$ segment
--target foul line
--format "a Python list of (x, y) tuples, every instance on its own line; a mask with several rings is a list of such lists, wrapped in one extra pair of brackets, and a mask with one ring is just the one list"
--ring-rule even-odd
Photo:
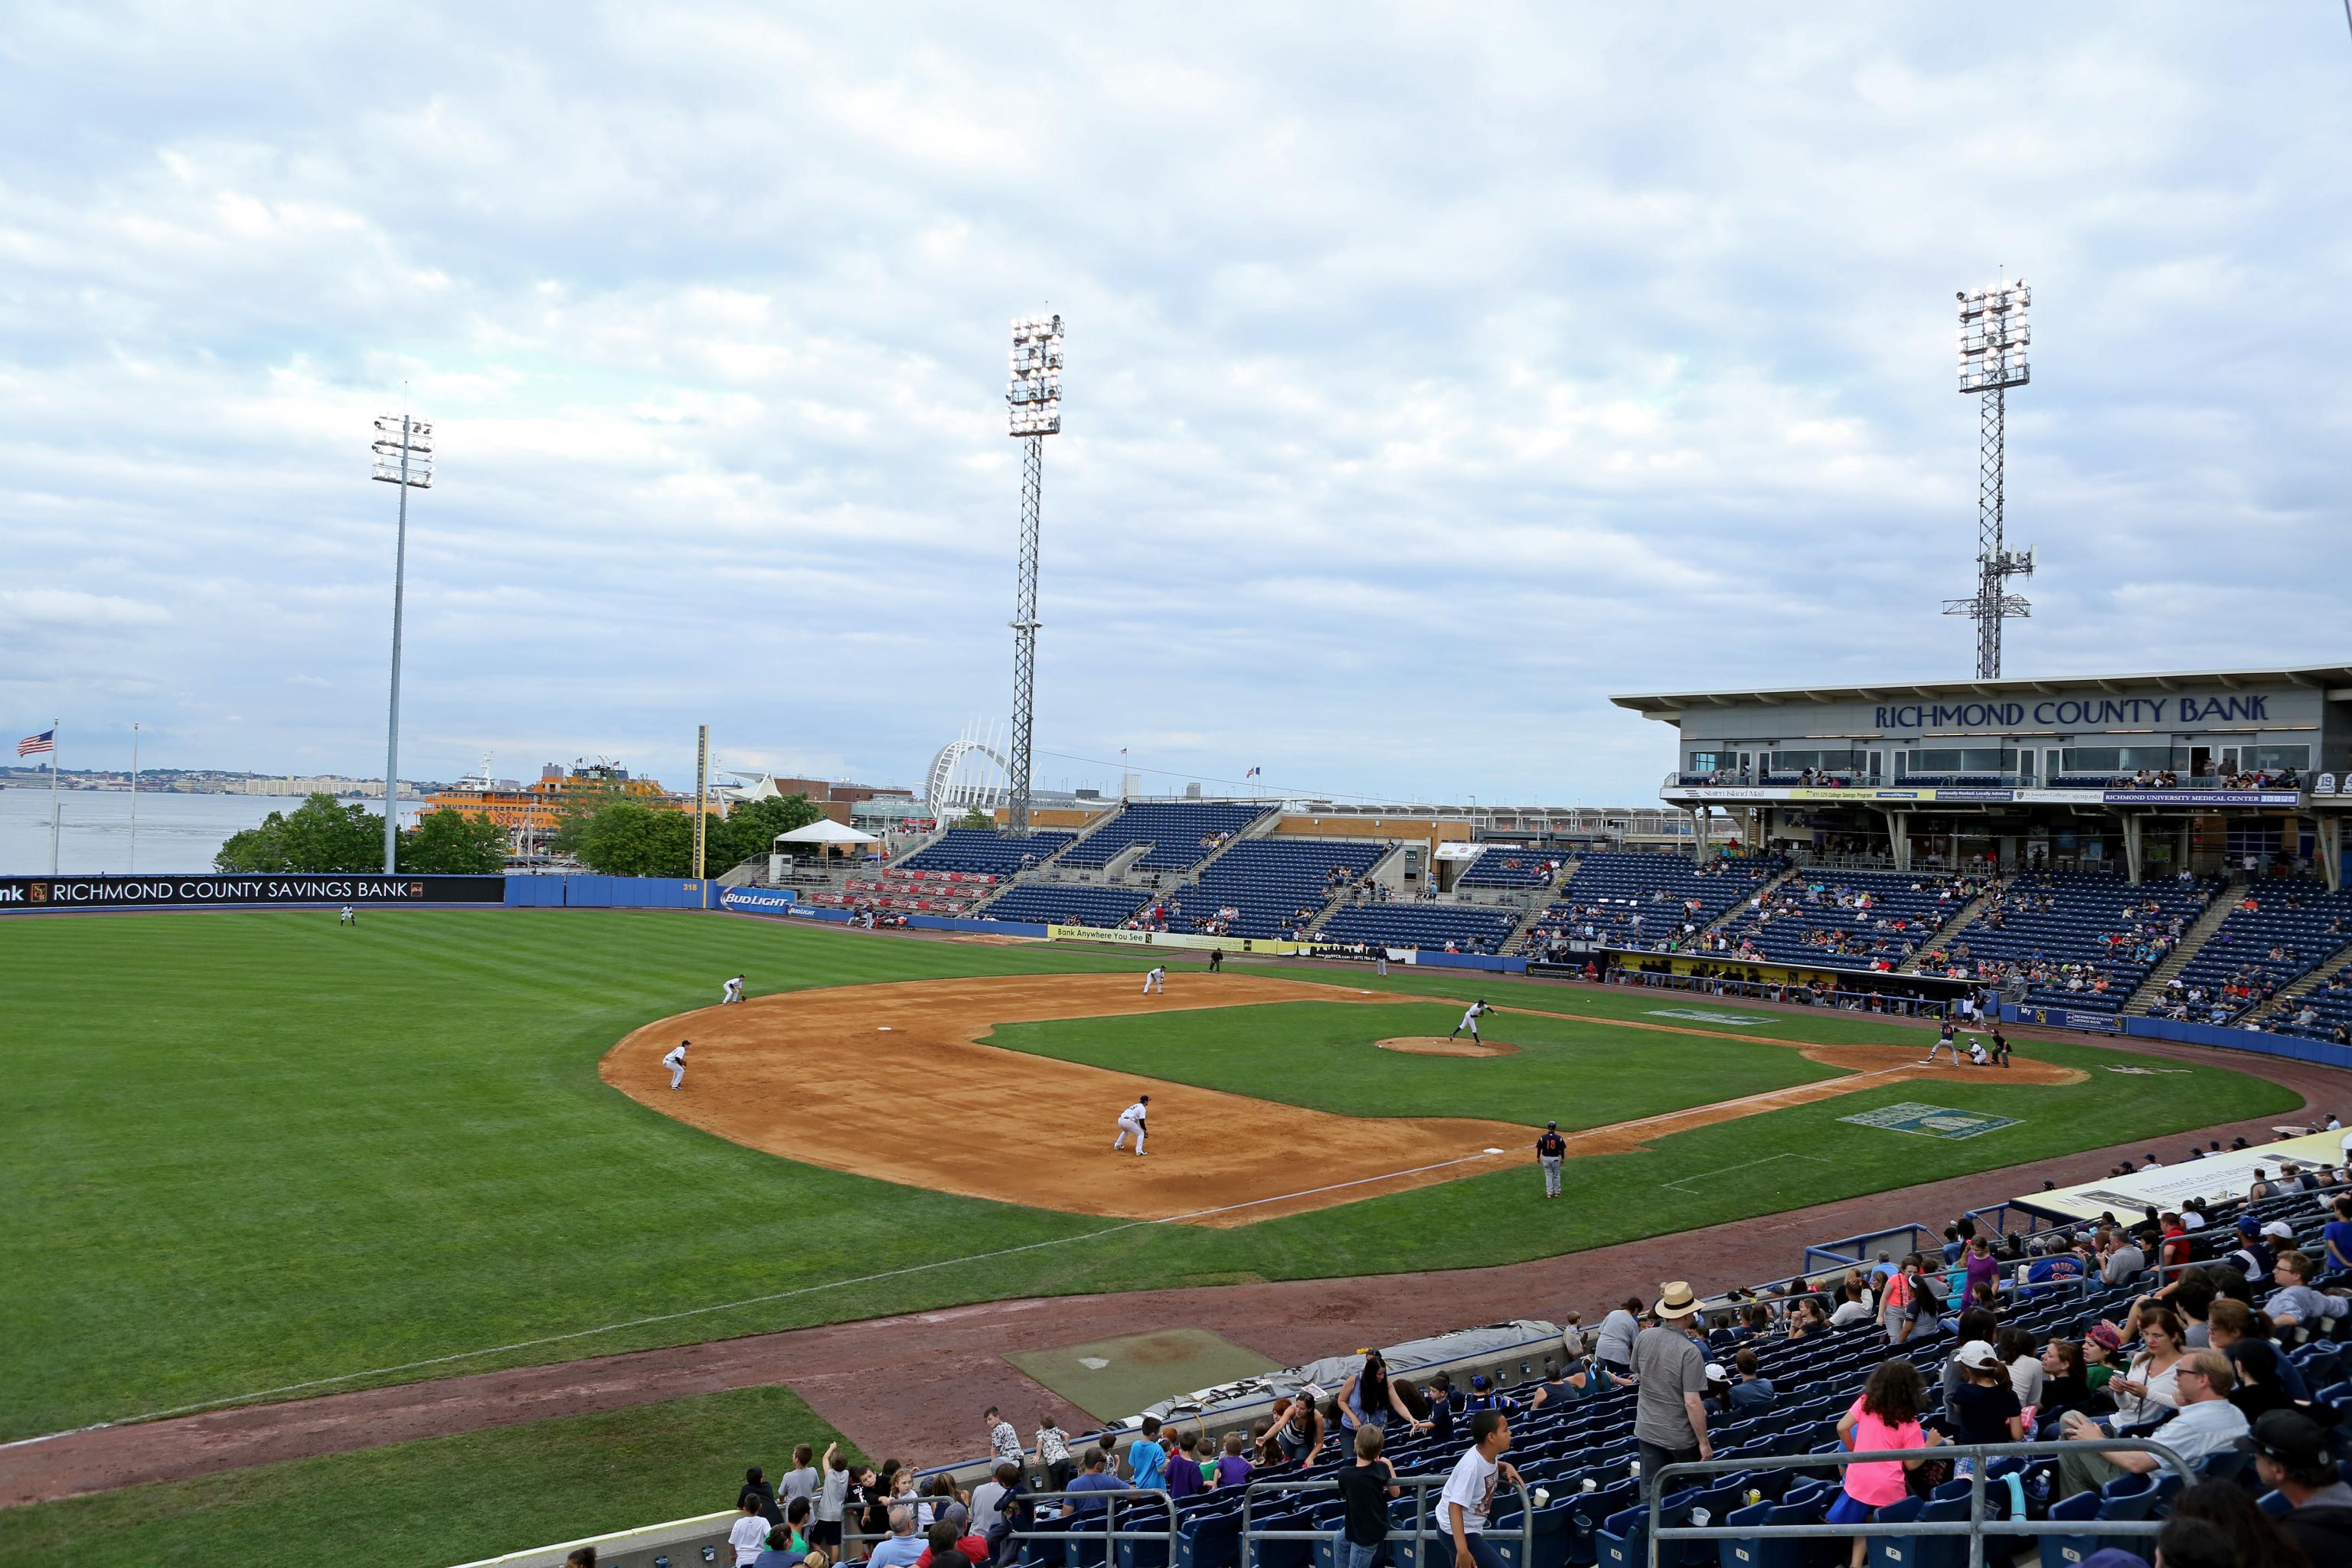
[(1482, 1153), (1246, 1202), (1153, 1218), (1129, 1220), (1094, 1230), (951, 1258), (935, 1260), (726, 1302), (639, 1317), (591, 1328), (289, 1384), (232, 1396), (226, 1396), (0, 1443), (0, 1452), (92, 1432), (192, 1415), (373, 1378), (585, 1339), (595, 1336), (780, 1301), (827, 1290), (865, 1284), (1098, 1238), (1139, 1227), (1169, 1225), (1264, 1205), (1278, 1203), (1497, 1157)]
[(1820, 1157), (1788, 1152), (1780, 1153), (1704, 1173), (1698, 1173), (1660, 1184), (1664, 1189), (1683, 1191), (1693, 1196), (1687, 1184), (1786, 1159), (1792, 1159), (1824, 1163), (1831, 1163)]

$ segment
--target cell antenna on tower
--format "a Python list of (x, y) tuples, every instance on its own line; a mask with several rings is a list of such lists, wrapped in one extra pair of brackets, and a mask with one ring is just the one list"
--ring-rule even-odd
[(1014, 632), (1014, 700), (1009, 773), (1008, 832), (1025, 836), (1030, 830), (1035, 638), (1040, 624), (1036, 614), (1041, 501), (1043, 438), (1059, 432), (1064, 327), (1061, 316), (1022, 317), (1013, 321), (1007, 395), (1009, 436), (1025, 443), (1022, 489), (1022, 513), (1015, 614), (1011, 625)]
[(1990, 287), (1959, 292), (1958, 368), (1961, 393), (1979, 395), (1979, 570), (1977, 590), (1969, 598), (1945, 601), (1946, 616), (1968, 616), (1978, 621), (1977, 678), (1998, 679), (2001, 672), (2002, 627), (2005, 618), (2030, 618), (2030, 602), (2006, 591), (2007, 578), (2032, 574), (2035, 552), (2009, 552), (2004, 542), (2005, 391), (2030, 382), (2028, 309), (2032, 293), (2025, 280), (2002, 280)]

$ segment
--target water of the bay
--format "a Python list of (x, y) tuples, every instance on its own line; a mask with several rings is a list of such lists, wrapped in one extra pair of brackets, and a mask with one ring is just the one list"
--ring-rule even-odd
[[(136, 803), (135, 866), (131, 828), (132, 795), (128, 792), (65, 790), (57, 796), (62, 828), (58, 847), (58, 870), (70, 873), (182, 873), (212, 871), (215, 855), (232, 834), (257, 826), (273, 810), (292, 812), (302, 799), (258, 795), (139, 793)], [(50, 795), (45, 788), (0, 788), (0, 875), (45, 874), (51, 869)], [(415, 822), (418, 805), (404, 801), (400, 813), (404, 826)], [(380, 802), (367, 802), (372, 810), (380, 810)]]

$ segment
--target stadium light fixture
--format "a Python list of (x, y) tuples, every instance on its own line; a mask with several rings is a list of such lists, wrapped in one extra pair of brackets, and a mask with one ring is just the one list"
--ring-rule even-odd
[(1035, 636), (1040, 625), (1036, 612), (1044, 437), (1059, 434), (1064, 331), (1063, 318), (1055, 314), (1016, 318), (1013, 322), (1006, 397), (1009, 436), (1025, 442), (1015, 616), (1011, 625), (1015, 634), (1015, 682), (1011, 754), (1008, 760), (1008, 830), (1018, 835), (1030, 831)]
[(429, 489), (433, 477), (432, 426), (404, 412), (398, 416), (383, 415), (374, 419), (373, 480), (396, 484), (399, 497), (396, 541), (384, 805), (384, 874), (396, 873), (397, 816), (397, 751), (402, 652), (402, 626), (404, 589), (405, 518), (409, 489)]
[(2007, 579), (2033, 574), (2035, 552), (2011, 552), (2005, 548), (2005, 394), (2030, 382), (2030, 284), (2002, 279), (1992, 286), (1958, 292), (1958, 367), (1960, 392), (1979, 395), (1979, 545), (1977, 591), (1968, 598), (1945, 601), (1945, 615), (1969, 616), (1978, 622), (1977, 678), (1998, 679), (2001, 672), (2002, 625), (2007, 618), (2030, 618), (2030, 602), (2006, 590)]

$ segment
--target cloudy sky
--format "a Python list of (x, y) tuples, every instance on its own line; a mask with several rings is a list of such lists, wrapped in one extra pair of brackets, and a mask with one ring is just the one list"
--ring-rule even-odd
[(2010, 628), (2012, 675), (2351, 658), (2352, 36), (2332, 5), (2030, 7), (2014, 15), (1814, 5), (1788, 20), (1727, 6), (849, 7), (794, 17), (775, 7), (14, 4), (0, 45), (0, 724), (66, 723), (68, 766), (124, 763), (134, 719), (150, 763), (380, 773), (395, 492), (368, 481), (369, 416), (408, 403), (438, 425), (439, 481), (411, 510), (403, 773), (435, 778), (599, 753), (680, 782), (703, 721), (724, 763), (914, 784), (940, 742), (1008, 710), (1019, 448), (1003, 432), (1006, 320), (1048, 308), (1068, 318), (1066, 432), (1046, 447), (1037, 778), (1046, 785), (1107, 784), (1121, 746), (1154, 784), (1244, 774), (1301, 792), (1587, 803), (1654, 799), (1670, 734), (1607, 706), (1611, 691), (1969, 674), (1970, 626), (1937, 610), (1972, 584), (1976, 412), (1953, 378), (1953, 292), (2008, 269), (2035, 285), (2033, 385), (2011, 398), (2011, 541), (2041, 546), (2032, 622)]

